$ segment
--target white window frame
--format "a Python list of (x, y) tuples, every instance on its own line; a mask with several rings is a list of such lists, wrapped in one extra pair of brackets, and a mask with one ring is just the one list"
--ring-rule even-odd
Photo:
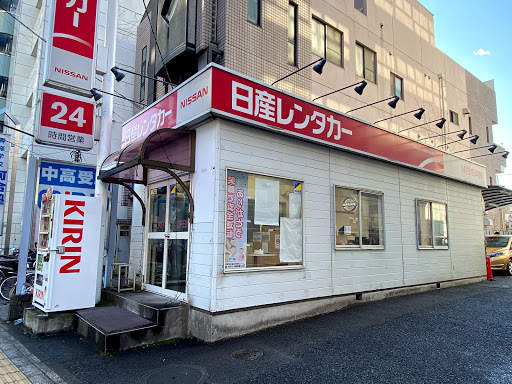
[[(384, 201), (384, 192), (361, 188), (357, 188), (340, 185), (334, 185), (334, 244), (336, 250), (361, 250), (376, 249), (381, 250), (385, 249), (386, 240), (385, 242), (385, 228)], [(340, 245), (336, 244), (336, 236), (339, 229), (336, 220), (336, 194), (337, 188), (350, 190), (358, 192), (358, 218), (359, 240), (359, 245)], [(381, 209), (380, 214), (382, 222), (382, 244), (378, 245), (362, 245), (362, 236), (361, 201), (361, 195), (362, 193), (374, 195), (380, 197)]]
[[(297, 270), (304, 269), (306, 264), (305, 239), (306, 239), (305, 232), (304, 207), (304, 182), (302, 179), (290, 178), (278, 175), (262, 173), (235, 168), (226, 167), (225, 173), (224, 186), (226, 186), (228, 174), (229, 171), (241, 172), (250, 175), (262, 176), (285, 180), (292, 181), (296, 181), (302, 183), (301, 209), (302, 227), (302, 263), (299, 265), (291, 265), (277, 266), (240, 268), (226, 269), (225, 264), (224, 252), (222, 252), (222, 265), (224, 274), (256, 272), (270, 271)], [(224, 210), (222, 219), (224, 222), (223, 239), (225, 239), (226, 233), (226, 226), (227, 196), (227, 189), (224, 189)], [(223, 241), (222, 246), (225, 245)]]
[[(402, 100), (404, 100), (404, 82), (403, 78), (399, 76), (392, 72), (391, 73), (391, 95), (393, 96), (397, 96)], [(400, 82), (400, 94), (397, 94), (396, 83), (397, 78)]]
[[(312, 23), (316, 22), (316, 23), (320, 24), (323, 28), (322, 36), (323, 44), (323, 54), (319, 57), (325, 58), (328, 62), (340, 67), (344, 68), (344, 56), (343, 45), (344, 33), (338, 29), (328, 24), (324, 21), (314, 16), (312, 18)], [(328, 46), (328, 36), (327, 38), (328, 29), (330, 29), (336, 33), (340, 34), (340, 62), (335, 62), (329, 59), (327, 54), (329, 49)], [(318, 56), (318, 53), (313, 52), (313, 48), (311, 53)]]
[[(448, 212), (448, 206), (446, 202), (438, 201), (428, 199), (424, 199), (416, 198), (415, 201), (415, 213), (416, 235), (417, 249), (420, 250), (438, 249), (436, 250), (442, 249), (446, 250), (450, 249), (449, 225)], [(434, 223), (432, 211), (432, 203), (440, 204), (444, 205), (445, 209), (446, 221), (447, 237), (447, 245), (439, 246), (435, 246), (435, 238)], [(430, 204), (431, 230), (432, 242), (432, 246), (420, 245), (418, 206), (418, 202), (422, 202)]]

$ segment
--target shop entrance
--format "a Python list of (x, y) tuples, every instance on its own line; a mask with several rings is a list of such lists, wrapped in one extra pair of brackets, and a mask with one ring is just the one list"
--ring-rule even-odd
[[(148, 186), (148, 192), (147, 249), (146, 256), (145, 289), (153, 292), (175, 297), (179, 300), (186, 300), (187, 278), (187, 265), (189, 246), (189, 199), (182, 186), (173, 179)], [(184, 178), (184, 184), (189, 188), (190, 182)]]

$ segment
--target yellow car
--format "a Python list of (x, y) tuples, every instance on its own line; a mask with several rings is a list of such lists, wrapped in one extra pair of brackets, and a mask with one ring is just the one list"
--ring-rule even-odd
[(506, 271), (508, 275), (512, 275), (512, 236), (508, 235), (488, 235), (490, 236), (485, 236), (486, 254), (490, 259), (491, 265), (492, 270)]

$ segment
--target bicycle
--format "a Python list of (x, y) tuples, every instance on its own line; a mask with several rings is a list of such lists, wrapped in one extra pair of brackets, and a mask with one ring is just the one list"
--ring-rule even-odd
[[(16, 293), (17, 281), (17, 276), (12, 276), (3, 280), (0, 285), (0, 296), (5, 300), (9, 301), (11, 296)], [(25, 289), (21, 293), (32, 293), (34, 285), (35, 277), (35, 272), (29, 271), (26, 275)]]

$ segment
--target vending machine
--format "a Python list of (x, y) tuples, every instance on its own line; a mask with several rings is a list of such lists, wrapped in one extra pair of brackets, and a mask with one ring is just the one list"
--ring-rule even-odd
[(90, 197), (70, 195), (53, 195), (51, 187), (42, 197), (34, 288), (33, 293), (33, 305), (45, 312), (53, 312), (95, 307), (96, 290), (98, 275), (98, 265), (101, 261), (99, 249), (101, 218), (101, 199), (97, 197)]

